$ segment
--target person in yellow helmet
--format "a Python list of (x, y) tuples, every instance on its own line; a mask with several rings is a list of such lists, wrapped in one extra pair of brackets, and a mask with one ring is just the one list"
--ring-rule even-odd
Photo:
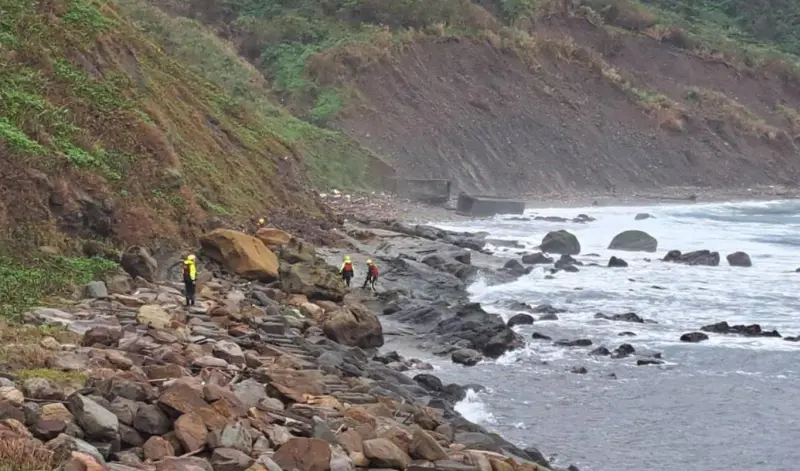
[(265, 227), (266, 223), (266, 219), (264, 218), (260, 218), (257, 223), (258, 228), (260, 228)]
[(379, 274), (377, 266), (371, 259), (366, 260), (367, 268), (367, 275), (364, 283), (361, 289), (365, 289), (369, 286), (372, 291), (375, 292), (375, 284), (377, 281)]
[(340, 272), (342, 276), (342, 278), (345, 282), (348, 288), (350, 286), (351, 280), (354, 275), (353, 265), (349, 256), (346, 255), (340, 268)]
[(183, 266), (183, 278), (185, 289), (186, 306), (193, 306), (195, 302), (196, 278), (197, 274), (196, 261), (196, 257), (194, 254), (190, 254), (185, 258)]

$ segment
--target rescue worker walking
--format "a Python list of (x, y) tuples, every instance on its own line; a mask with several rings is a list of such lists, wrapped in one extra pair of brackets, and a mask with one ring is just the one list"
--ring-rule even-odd
[(379, 274), (379, 272), (376, 264), (370, 259), (366, 261), (367, 267), (367, 275), (364, 283), (361, 289), (365, 289), (369, 286), (372, 291), (375, 292), (375, 284), (377, 281)]
[(345, 282), (348, 288), (350, 287), (351, 281), (354, 275), (353, 265), (351, 261), (350, 256), (344, 256), (344, 260), (340, 268), (340, 272), (342, 276), (342, 278)]
[(195, 306), (196, 277), (197, 273), (196, 262), (196, 256), (193, 254), (189, 254), (185, 260), (183, 266), (183, 279), (185, 287), (185, 292), (186, 306)]

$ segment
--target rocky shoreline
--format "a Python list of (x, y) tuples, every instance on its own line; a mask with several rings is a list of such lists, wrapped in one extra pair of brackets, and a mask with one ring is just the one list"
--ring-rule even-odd
[[(521, 448), (461, 417), (452, 407), (467, 394), (463, 386), (443, 383), (428, 372), (410, 376), (404, 371), (430, 369), (429, 365), (378, 349), (384, 342), (382, 325), (375, 311), (414, 316), (439, 323), (435, 331), (448, 334), (455, 343), (471, 335), (473, 347), (494, 358), (522, 340), (498, 318), (465, 301), (466, 280), (482, 270), (504, 279), (511, 276), (491, 266), (492, 257), (468, 248), (478, 243), (473, 235), (428, 233), (384, 246), (386, 253), (402, 252), (392, 260), (367, 252), (353, 254), (357, 264), (365, 255), (385, 261), (381, 284), (395, 288), (372, 296), (356, 288), (348, 293), (331, 263), (339, 249), (318, 249), (275, 229), (260, 230), (258, 237), (220, 228), (203, 237), (197, 307), (184, 308), (180, 281), (156, 279), (157, 265), (142, 247), (123, 255), (123, 269), (85, 287), (79, 299), (60, 301), (57, 307), (42, 307), (25, 314), (25, 326), (4, 326), (6, 339), (0, 402), (2, 406), (0, 460), (16, 455), (25, 469), (190, 471), (323, 471), (436, 469), (446, 471), (531, 471), (551, 469), (549, 463), (535, 447)], [(414, 313), (422, 304), (449, 298), (456, 312)], [(434, 243), (450, 249), (449, 255), (415, 261), (412, 245), (430, 252)], [(364, 237), (364, 229), (351, 228), (346, 233)], [(388, 228), (381, 239), (392, 241)], [(35, 336), (20, 333), (32, 328)]]

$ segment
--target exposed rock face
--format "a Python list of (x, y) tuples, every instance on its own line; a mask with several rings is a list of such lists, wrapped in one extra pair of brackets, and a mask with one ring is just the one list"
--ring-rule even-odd
[(509, 328), (513, 327), (517, 325), (530, 325), (534, 323), (534, 319), (531, 315), (523, 313), (519, 313), (511, 317), (507, 323), (507, 325)]
[(467, 340), (470, 347), (491, 358), (498, 358), (506, 352), (524, 346), (524, 340), (506, 325), (498, 315), (486, 313), (478, 303), (471, 303), (458, 308), (455, 316), (441, 321), (436, 327), (434, 332), (440, 335), (444, 341), (456, 344), (460, 340)]
[(532, 264), (530, 265), (539, 264), (550, 264), (554, 262), (552, 258), (545, 255), (541, 252), (536, 253), (523, 255), (521, 259), (523, 264)]
[(549, 253), (565, 255), (578, 255), (581, 251), (581, 246), (576, 236), (565, 230), (552, 231), (545, 235), (539, 248), (545, 253)]
[(614, 237), (610, 243), (608, 249), (613, 250), (632, 251), (653, 252), (657, 252), (658, 243), (656, 239), (643, 231), (637, 230), (628, 230), (621, 233)]
[(607, 267), (628, 267), (628, 263), (624, 260), (623, 259), (612, 256), (609, 260)]
[(741, 267), (752, 267), (752, 262), (749, 255), (747, 253), (738, 251), (728, 255), (726, 258), (730, 266)]
[(150, 282), (154, 282), (158, 266), (156, 261), (148, 252), (144, 247), (134, 246), (126, 250), (121, 259), (121, 267), (133, 278), (140, 277)]
[(470, 349), (463, 348), (457, 350), (452, 353), (451, 358), (453, 362), (467, 366), (473, 366), (479, 363), (484, 357), (478, 352), (474, 350)]
[(220, 264), (233, 273), (247, 279), (270, 282), (277, 279), (279, 265), (277, 257), (261, 240), (243, 233), (227, 229), (217, 229), (201, 237), (200, 242), (204, 253), (210, 258)]
[(342, 307), (324, 315), (322, 325), (323, 331), (327, 337), (339, 343), (350, 346), (355, 346), (363, 348), (377, 348), (383, 346), (384, 342), (382, 326), (377, 316), (362, 305), (353, 304), (348, 307)]
[(718, 252), (713, 252), (706, 250), (701, 250), (683, 254), (678, 250), (672, 250), (665, 255), (662, 261), (691, 265), (718, 266), (720, 261), (720, 256)]
[(684, 334), (680, 338), (680, 342), (694, 343), (698, 343), (709, 339), (708, 335), (702, 332), (693, 332)]
[(781, 337), (780, 333), (776, 330), (768, 331), (764, 331), (759, 324), (745, 325), (729, 325), (727, 322), (723, 321), (718, 323), (705, 326), (701, 328), (702, 331), (715, 333), (739, 335), (749, 337)]

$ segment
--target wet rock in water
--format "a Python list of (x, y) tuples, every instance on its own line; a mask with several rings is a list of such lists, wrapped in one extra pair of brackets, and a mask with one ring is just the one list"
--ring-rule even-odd
[(453, 362), (467, 366), (473, 366), (479, 363), (483, 359), (482, 355), (478, 352), (471, 349), (463, 348), (457, 350), (452, 353), (451, 358)]
[(627, 262), (625, 260), (612, 256), (609, 260), (607, 267), (627, 267), (629, 266)]
[(563, 223), (568, 221), (568, 219), (563, 217), (555, 216), (536, 216), (535, 215), (534, 220), (538, 221), (542, 221), (559, 223)]
[(637, 335), (633, 332), (628, 331), (624, 331), (619, 333), (618, 332), (618, 336), (625, 337), (633, 337)]
[(507, 323), (507, 325), (509, 328), (513, 327), (517, 325), (530, 325), (534, 323), (534, 317), (528, 314), (520, 313), (511, 317)]
[(443, 390), (444, 386), (441, 380), (437, 377), (435, 375), (423, 373), (424, 374), (418, 374), (413, 377), (413, 380), (421, 386), (429, 391), (438, 392)]
[(596, 220), (596, 218), (594, 218), (585, 214), (582, 213), (572, 219), (573, 222), (580, 223), (592, 222)]
[(569, 254), (563, 254), (555, 263), (554, 267), (557, 269), (566, 269), (569, 267), (577, 265), (583, 265), (583, 263), (575, 259)]
[(582, 366), (575, 366), (570, 369), (571, 374), (572, 373), (577, 374), (587, 374), (588, 372), (587, 368), (586, 368)]
[(611, 351), (611, 356), (618, 359), (627, 357), (635, 353), (635, 348), (631, 345), (626, 343), (619, 346), (612, 352)]
[(601, 346), (596, 348), (590, 352), (590, 355), (601, 356), (606, 356), (611, 355), (611, 353), (605, 346)]
[(323, 331), (328, 338), (344, 345), (363, 348), (377, 348), (383, 346), (384, 342), (382, 326), (376, 315), (369, 311), (364, 305), (352, 304), (348, 307), (343, 307), (327, 314), (322, 325)]
[(555, 342), (555, 346), (572, 347), (587, 347), (592, 345), (592, 341), (589, 339), (584, 339), (568, 340), (559, 340)]
[(657, 252), (658, 243), (655, 238), (643, 231), (637, 230), (629, 230), (620, 233), (613, 238), (608, 247), (609, 250), (633, 251), (646, 252)]
[(518, 261), (514, 259), (507, 261), (504, 265), (503, 270), (515, 276), (520, 276), (524, 275), (528, 273), (527, 269)]
[(555, 314), (564, 313), (568, 310), (561, 308), (556, 308), (549, 304), (542, 304), (533, 308), (532, 312), (539, 314)]
[(550, 264), (554, 262), (553, 258), (547, 256), (541, 252), (539, 252), (532, 254), (527, 254), (522, 256), (521, 260), (523, 264), (533, 265), (538, 264)]
[(738, 251), (727, 255), (726, 258), (730, 266), (741, 267), (752, 267), (752, 262), (749, 255), (744, 252)]
[(132, 246), (126, 250), (121, 259), (121, 266), (133, 279), (140, 277), (149, 282), (154, 282), (158, 267), (156, 260), (152, 257), (144, 247), (138, 246)]
[(668, 252), (662, 260), (666, 262), (670, 262), (694, 266), (700, 265), (707, 266), (718, 266), (720, 261), (720, 256), (718, 252), (713, 252), (706, 250), (695, 251), (683, 254), (678, 250), (673, 250)]
[(652, 218), (653, 216), (647, 213), (637, 213), (634, 219), (637, 220), (644, 220)]
[(708, 335), (702, 332), (692, 332), (681, 335), (680, 340), (681, 342), (696, 343), (709, 339)]
[(541, 316), (540, 315), (539, 321), (554, 321), (559, 320), (558, 316), (556, 314), (552, 313), (548, 313)]
[(539, 248), (545, 253), (550, 253), (564, 255), (575, 255), (580, 254), (581, 248), (580, 244), (576, 236), (565, 230), (560, 230), (558, 231), (552, 231), (545, 235)]
[(544, 334), (542, 334), (538, 332), (533, 332), (532, 337), (533, 339), (538, 340), (552, 340), (552, 338), (551, 337)]
[(727, 322), (723, 321), (718, 323), (705, 326), (700, 329), (701, 331), (725, 334), (739, 335), (749, 337), (782, 337), (777, 330), (768, 331), (764, 331), (759, 324), (743, 325), (736, 325), (730, 326)]
[(594, 317), (596, 319), (602, 319), (614, 321), (618, 321), (638, 323), (643, 323), (646, 321), (635, 313), (631, 312), (630, 313), (618, 314), (613, 315), (609, 316), (602, 313), (596, 313)]
[(643, 358), (637, 360), (637, 366), (657, 365), (665, 363), (663, 361), (658, 359), (652, 358)]
[(793, 342), (800, 342), (800, 336), (786, 336), (788, 337), (784, 337), (785, 342), (786, 341)]
[(465, 340), (469, 342), (472, 348), (491, 358), (496, 358), (510, 350), (524, 347), (524, 340), (504, 323), (500, 316), (488, 313), (477, 303), (470, 303), (457, 308), (455, 316), (442, 321), (436, 326), (434, 333), (440, 335), (445, 343), (453, 344), (461, 340)]

